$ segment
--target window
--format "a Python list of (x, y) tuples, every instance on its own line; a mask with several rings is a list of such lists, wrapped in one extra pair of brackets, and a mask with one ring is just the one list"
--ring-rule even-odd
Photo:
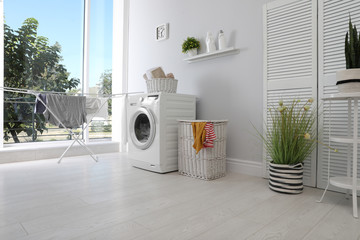
[[(89, 77), (89, 93), (112, 94), (112, 12), (113, 0), (91, 0), (90, 15), (90, 32)], [(108, 117), (106, 118), (104, 114), (94, 118), (93, 122), (91, 124), (89, 132), (89, 137), (91, 140), (98, 139), (107, 139), (111, 138), (112, 126), (112, 113), (111, 108), (112, 102), (111, 98), (108, 102)]]
[[(91, 0), (90, 19), (88, 23), (84, 22), (85, 1), (90, 4), (90, 0), (35, 0), (31, 1), (25, 0), (4, 0), (4, 17), (5, 21), (4, 30), (4, 86), (9, 87), (62, 92), (84, 92), (88, 91), (95, 94), (102, 93), (111, 93), (111, 82), (112, 22), (112, 0), (101, 1), (97, 0)], [(70, 139), (70, 135), (64, 130), (44, 122), (44, 117), (33, 113), (35, 99), (32, 95), (4, 92), (4, 143), (64, 140)], [(111, 117), (104, 119), (96, 119), (90, 126), (90, 138), (111, 138)], [(84, 59), (84, 26), (90, 22), (90, 68), (88, 80), (83, 79)]]

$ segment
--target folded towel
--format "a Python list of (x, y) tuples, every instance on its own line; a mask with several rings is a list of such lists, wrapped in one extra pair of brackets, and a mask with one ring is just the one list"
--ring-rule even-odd
[(166, 78), (166, 76), (162, 68), (161, 67), (157, 67), (155, 68), (149, 69), (146, 73), (148, 79), (159, 78)]
[(204, 128), (205, 128), (206, 134), (204, 144), (203, 143), (204, 148), (212, 148), (214, 147), (214, 143), (213, 143), (216, 138), (215, 132), (214, 131), (214, 127), (213, 123), (207, 122)]
[(166, 78), (170, 78), (175, 79), (174, 74), (172, 73), (168, 73), (167, 75), (166, 73)]
[(205, 128), (206, 122), (192, 122), (192, 127), (193, 131), (194, 141), (193, 147), (196, 151), (196, 155), (203, 147), (203, 144), (205, 140), (206, 134)]

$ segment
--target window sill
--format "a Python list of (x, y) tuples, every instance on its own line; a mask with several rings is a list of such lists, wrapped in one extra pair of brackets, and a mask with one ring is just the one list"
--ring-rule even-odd
[[(55, 158), (59, 158), (65, 150), (71, 143), (71, 141), (59, 141), (55, 142), (45, 142), (29, 143), (11, 144), (7, 144), (2, 148), (0, 150), (0, 163), (9, 163), (18, 162), (39, 160)], [(107, 141), (97, 141), (88, 143), (87, 145), (95, 154), (115, 152), (119, 152), (119, 142)], [(87, 155), (87, 152), (76, 142), (70, 149), (67, 153), (65, 157)]]

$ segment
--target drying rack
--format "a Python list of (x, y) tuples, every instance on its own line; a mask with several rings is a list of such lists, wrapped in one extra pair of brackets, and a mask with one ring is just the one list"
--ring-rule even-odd
[[(85, 149), (95, 162), (98, 162), (98, 158), (91, 150), (87, 145), (87, 144), (80, 140), (80, 136), (89, 126), (93, 119), (100, 111), (102, 109), (109, 99), (120, 96), (126, 96), (130, 94), (137, 94), (141, 92), (110, 94), (105, 95), (105, 94), (77, 93), (69, 93), (50, 91), (38, 91), (18, 88), (4, 87), (0, 87), (0, 90), (17, 93), (28, 94), (34, 95), (36, 97), (37, 101), (41, 102), (50, 113), (60, 124), (73, 138), (73, 140), (71, 143), (59, 158), (58, 163), (62, 163), (61, 162), (65, 155), (76, 142)], [(103, 102), (94, 114), (91, 114), (91, 118), (86, 122), (85, 127), (83, 123), (82, 129), (77, 135), (72, 129), (65, 126), (62, 121), (60, 121), (59, 117), (54, 114), (53, 112), (39, 96), (39, 94), (60, 94), (64, 95), (85, 96), (89, 96), (93, 95), (99, 97), (106, 98), (106, 101)]]

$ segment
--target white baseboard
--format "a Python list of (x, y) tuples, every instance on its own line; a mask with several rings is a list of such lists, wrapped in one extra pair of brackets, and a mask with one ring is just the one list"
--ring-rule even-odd
[(245, 160), (231, 158), (227, 158), (227, 171), (232, 172), (244, 174), (254, 176), (262, 177), (262, 162), (260, 162)]

